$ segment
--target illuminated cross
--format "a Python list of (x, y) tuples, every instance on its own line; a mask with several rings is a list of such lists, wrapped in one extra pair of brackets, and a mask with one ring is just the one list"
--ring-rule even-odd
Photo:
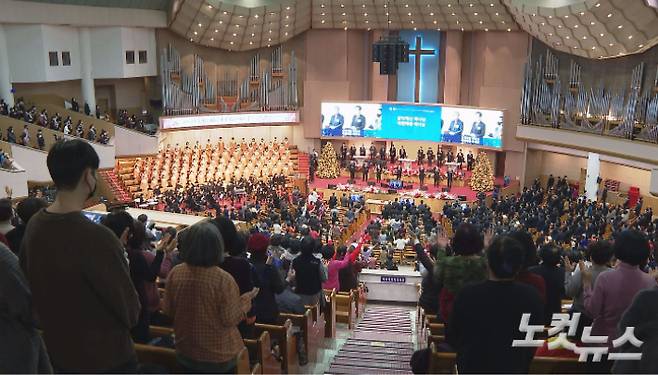
[(420, 90), (421, 68), (421, 57), (424, 55), (435, 55), (435, 49), (422, 49), (421, 46), (422, 44), (420, 36), (416, 36), (416, 41), (415, 48), (409, 51), (409, 55), (415, 56), (415, 75), (414, 98), (414, 102), (420, 102)]

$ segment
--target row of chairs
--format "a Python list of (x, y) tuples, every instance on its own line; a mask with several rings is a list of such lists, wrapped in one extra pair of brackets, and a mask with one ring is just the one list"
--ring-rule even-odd
[[(325, 290), (323, 294), (326, 303), (322, 312), (318, 304), (306, 306), (305, 314), (280, 314), (280, 320), (277, 325), (255, 324), (257, 339), (244, 339), (245, 347), (241, 350), (236, 359), (237, 363), (237, 372), (241, 374), (276, 374), (280, 373), (289, 374), (299, 373), (299, 362), (297, 350), (297, 335), (292, 334), (294, 329), (298, 329), (310, 364), (316, 362), (320, 359), (318, 355), (323, 346), (324, 338), (336, 338), (336, 323), (344, 322), (352, 329), (355, 319), (362, 313), (365, 302), (363, 286), (348, 293), (338, 293), (334, 290)], [(182, 370), (177, 363), (175, 350), (152, 345), (134, 344), (140, 363), (153, 364), (164, 368), (171, 373), (180, 373)], [(150, 326), (152, 337), (171, 337), (175, 334), (171, 327)], [(272, 341), (278, 342), (280, 362), (275, 358), (271, 351)]]
[[(456, 360), (456, 353), (452, 352), (443, 352), (437, 351), (437, 347), (441, 344), (445, 342), (445, 326), (436, 315), (426, 314), (423, 309), (419, 306), (416, 324), (417, 324), (418, 342), (425, 342), (427, 346), (431, 349), (431, 358), (428, 373), (435, 374), (453, 374), (457, 373)], [(535, 374), (573, 374), (586, 373), (587, 369), (584, 362), (579, 362), (577, 358), (547, 357), (534, 357), (530, 367), (530, 373)], [(548, 327), (546, 327), (543, 333), (543, 338), (547, 338)], [(537, 338), (541, 338), (542, 335), (538, 335)]]

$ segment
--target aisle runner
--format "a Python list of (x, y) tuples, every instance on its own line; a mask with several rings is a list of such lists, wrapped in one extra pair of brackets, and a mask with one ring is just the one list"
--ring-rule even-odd
[(376, 306), (367, 308), (364, 317), (357, 325), (352, 336), (347, 341), (336, 355), (327, 374), (368, 374), (375, 373), (398, 374), (411, 374), (409, 361), (413, 353), (412, 330), (410, 315), (410, 310), (393, 307)]

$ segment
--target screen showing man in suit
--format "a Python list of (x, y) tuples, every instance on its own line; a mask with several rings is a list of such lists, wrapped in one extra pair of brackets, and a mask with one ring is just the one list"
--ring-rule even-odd
[(433, 104), (391, 103), (334, 103), (321, 103), (322, 137), (356, 137), (385, 139), (392, 140), (396, 139), (405, 140), (469, 144), (497, 148), (502, 147), (503, 111), (464, 107), (457, 107)]

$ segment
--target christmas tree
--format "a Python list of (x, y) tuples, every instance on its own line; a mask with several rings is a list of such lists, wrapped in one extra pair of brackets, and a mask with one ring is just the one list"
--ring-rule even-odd
[(472, 190), (480, 192), (490, 191), (493, 190), (494, 184), (494, 179), (491, 164), (487, 155), (484, 151), (478, 153), (470, 181), (470, 186)]
[(327, 142), (324, 146), (321, 152), (318, 162), (318, 167), (317, 176), (321, 178), (335, 178), (339, 176), (340, 172), (339, 163), (335, 152), (331, 142)]

